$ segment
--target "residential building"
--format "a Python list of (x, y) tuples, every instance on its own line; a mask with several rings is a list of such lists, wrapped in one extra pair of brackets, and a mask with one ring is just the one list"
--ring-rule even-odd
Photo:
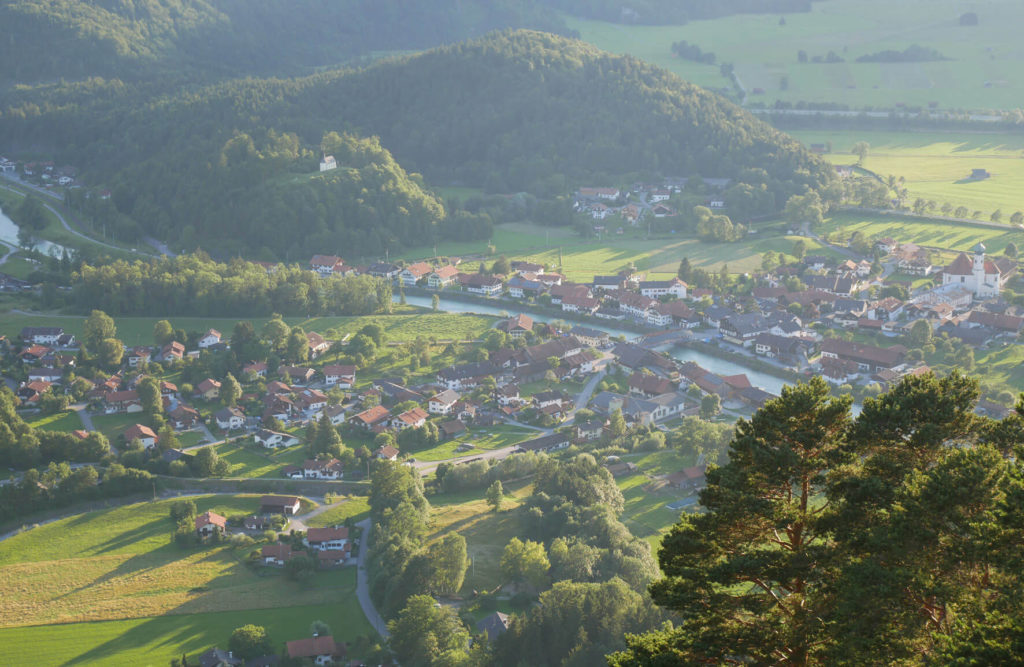
[(369, 430), (378, 425), (385, 424), (391, 415), (390, 411), (382, 406), (378, 405), (361, 412), (354, 416), (351, 421), (355, 424)]
[(352, 388), (355, 384), (356, 380), (356, 367), (353, 365), (336, 365), (328, 365), (323, 368), (323, 373), (325, 377), (325, 384), (328, 386), (337, 386), (344, 389)]
[(286, 496), (266, 495), (261, 498), (261, 514), (274, 514), (293, 515), (298, 513), (301, 507), (301, 502), (298, 497), (290, 496)]
[(208, 537), (214, 534), (222, 534), (226, 532), (227, 528), (227, 518), (211, 511), (208, 511), (196, 517), (195, 522), (196, 533), (203, 538)]
[(287, 447), (295, 445), (299, 443), (299, 439), (287, 433), (276, 432), (266, 429), (260, 429), (254, 436), (256, 442), (266, 448), (271, 449), (281, 447)]
[(126, 443), (130, 443), (138, 439), (144, 447), (149, 448), (153, 447), (157, 444), (158, 438), (157, 434), (148, 426), (136, 423), (127, 428), (124, 432), (124, 438)]
[(338, 480), (342, 478), (343, 474), (343, 465), (337, 458), (323, 459), (319, 458), (315, 459), (305, 460), (302, 469), (304, 479)]
[(218, 331), (214, 329), (210, 329), (198, 340), (198, 348), (203, 349), (208, 348), (221, 342), (222, 334)]
[(447, 415), (451, 413), (454, 406), (460, 399), (460, 395), (451, 389), (447, 389), (433, 396), (428, 402), (428, 413), (435, 414)]
[(217, 426), (223, 430), (236, 430), (245, 427), (246, 415), (239, 407), (227, 407), (216, 412), (214, 416)]
[(398, 415), (391, 420), (391, 426), (400, 431), (409, 428), (418, 428), (425, 424), (429, 414), (420, 407), (415, 407)]

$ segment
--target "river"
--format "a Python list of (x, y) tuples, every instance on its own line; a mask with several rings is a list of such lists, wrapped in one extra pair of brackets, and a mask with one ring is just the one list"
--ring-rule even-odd
[[(19, 228), (11, 219), (4, 214), (2, 209), (0, 209), (0, 240), (15, 248), (19, 248), (18, 234)], [(32, 249), (44, 254), (60, 256), (65, 251), (65, 247), (43, 240), (38, 240)]]
[[(693, 361), (711, 372), (721, 375), (747, 374), (751, 384), (778, 396), (786, 381), (770, 374), (751, 369), (736, 362), (709, 355), (697, 350), (685, 348), (672, 348), (668, 354), (679, 361)], [(459, 313), (471, 313), (498, 316), (510, 316), (518, 314), (535, 315), (516, 309), (513, 304), (504, 303), (494, 306), (450, 300), (446, 300), (442, 293), (439, 309), (446, 312)], [(599, 322), (580, 325), (607, 332), (613, 336), (623, 335), (628, 340), (638, 338), (638, 333), (607, 326)], [(432, 306), (432, 299), (428, 297), (407, 295), (406, 304), (429, 308)]]

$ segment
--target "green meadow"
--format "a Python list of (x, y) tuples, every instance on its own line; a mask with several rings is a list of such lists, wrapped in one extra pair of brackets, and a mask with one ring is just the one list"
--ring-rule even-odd
[(816, 231), (821, 235), (838, 233), (845, 238), (859, 230), (868, 238), (889, 237), (901, 242), (929, 246), (956, 251), (967, 251), (979, 242), (984, 243), (991, 254), (1001, 253), (1010, 241), (1020, 246), (1024, 241), (1024, 230), (1005, 230), (962, 223), (910, 217), (844, 212), (827, 218), (823, 226)]
[[(740, 15), (676, 26), (630, 26), (567, 17), (568, 24), (580, 32), (581, 38), (611, 52), (630, 54), (665, 68), (698, 85), (714, 88), (729, 87), (729, 82), (720, 75), (717, 63), (731, 62), (748, 93), (748, 102), (803, 101), (846, 104), (852, 108), (907, 106), (925, 106), (934, 101), (940, 108), (1015, 109), (1024, 97), (1024, 71), (1018, 66), (1019, 28), (1024, 22), (1024, 4), (1011, 0), (992, 0), (968, 5), (958, 0), (832, 0), (813, 3), (809, 13), (786, 14), (783, 26), (778, 14)], [(901, 51), (914, 44), (938, 50), (947, 60), (932, 62), (890, 63), (856, 63), (857, 57), (885, 50)], [(710, 66), (676, 58), (671, 52), (671, 43), (684, 40), (716, 55), (716, 65)], [(833, 51), (845, 61), (833, 64), (798, 63), (800, 49), (811, 58)], [(972, 10), (979, 15), (979, 26), (959, 27), (959, 15)]]
[[(355, 601), (355, 569), (318, 573), (308, 585), (290, 581), (278, 572), (252, 568), (245, 564), (250, 548), (235, 549), (224, 544), (182, 548), (170, 542), (173, 525), (168, 515), (172, 500), (164, 500), (87, 513), (40, 526), (0, 542), (0, 643), (10, 664), (167, 664), (172, 657), (203, 651), (213, 645), (225, 646), (232, 629), (249, 622), (265, 625), (276, 644), (305, 636), (313, 619), (328, 621), (339, 639), (349, 641), (372, 632)], [(259, 496), (253, 495), (194, 496), (199, 512), (211, 510), (230, 517), (258, 511)]]
[[(970, 215), (979, 210), (986, 222), (993, 211), (1002, 210), (1004, 224), (1014, 211), (1024, 211), (1024, 135), (999, 133), (943, 133), (832, 131), (792, 131), (792, 135), (808, 145), (814, 143), (831, 143), (833, 152), (822, 156), (836, 164), (854, 164), (858, 158), (849, 151), (859, 141), (869, 142), (870, 148), (863, 166), (884, 179), (891, 175), (904, 178), (910, 201), (917, 198), (966, 207)], [(989, 179), (969, 180), (973, 169), (986, 169), (990, 174)]]

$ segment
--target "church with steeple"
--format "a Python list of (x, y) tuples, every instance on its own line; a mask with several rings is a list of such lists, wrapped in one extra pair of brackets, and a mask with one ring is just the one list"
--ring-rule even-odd
[(951, 264), (945, 267), (943, 274), (943, 286), (955, 285), (972, 292), (976, 298), (985, 299), (999, 296), (1002, 288), (1013, 272), (1013, 262), (1009, 260), (994, 261), (985, 257), (986, 248), (981, 242), (972, 248), (973, 258), (962, 252)]

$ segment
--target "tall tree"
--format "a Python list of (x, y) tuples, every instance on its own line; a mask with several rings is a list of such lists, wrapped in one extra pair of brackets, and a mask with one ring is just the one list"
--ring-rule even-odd
[(100, 343), (106, 339), (112, 339), (116, 337), (116, 327), (113, 319), (101, 310), (93, 310), (84, 322), (82, 338), (84, 343), (89, 349), (94, 351), (98, 350)]
[(734, 660), (802, 665), (816, 660), (824, 649), (823, 581), (829, 561), (822, 545), (820, 496), (825, 492), (826, 473), (836, 462), (850, 426), (850, 397), (831, 398), (828, 384), (818, 377), (808, 383), (784, 388), (780, 397), (769, 402), (749, 420), (739, 419), (727, 465), (707, 472), (707, 486), (699, 495), (706, 514), (684, 514), (663, 542), (658, 555), (665, 578), (651, 585), (652, 599), (680, 616), (680, 625), (652, 638), (631, 640), (632, 657), (622, 657), (618, 664), (643, 664), (651, 643), (669, 648), (684, 663), (726, 663)]
[(449, 654), (464, 651), (469, 642), (469, 634), (453, 608), (449, 606), (436, 606), (433, 598), (426, 595), (414, 595), (408, 599), (406, 606), (402, 609), (397, 619), (389, 623), (391, 648), (401, 664), (411, 667), (425, 667)]
[(507, 580), (517, 582), (528, 582), (536, 588), (544, 586), (547, 582), (550, 565), (543, 544), (529, 540), (524, 541), (514, 536), (506, 546), (500, 560), (500, 568), (503, 575)]
[(504, 498), (504, 492), (502, 484), (500, 480), (495, 480), (486, 491), (485, 497), (488, 504), (495, 512), (500, 511)]
[(242, 389), (236, 378), (229, 372), (225, 377), (221, 384), (219, 395), (221, 402), (226, 406), (235, 406), (242, 394)]
[(162, 319), (154, 324), (153, 336), (154, 344), (161, 347), (171, 342), (174, 338), (174, 332), (171, 324), (167, 319)]
[(466, 539), (457, 533), (449, 533), (439, 542), (434, 543), (429, 550), (429, 557), (433, 564), (434, 572), (432, 587), (436, 594), (448, 596), (456, 595), (461, 588), (470, 562), (467, 553)]

